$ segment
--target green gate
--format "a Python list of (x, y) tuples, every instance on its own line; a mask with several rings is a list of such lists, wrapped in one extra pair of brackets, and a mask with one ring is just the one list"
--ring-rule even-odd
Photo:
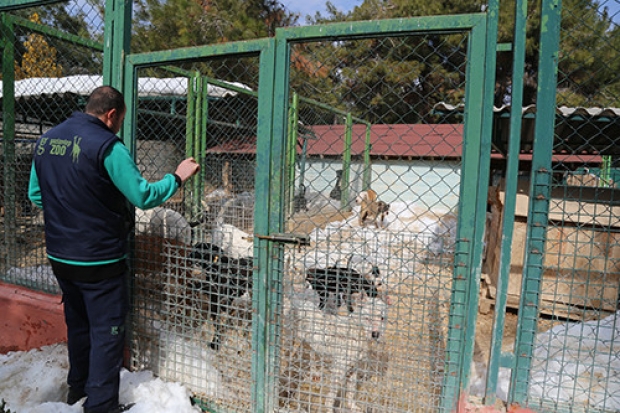
[[(250, 259), (255, 271), (251, 295), (236, 296), (216, 321), (209, 318), (208, 306), (214, 298), (209, 270), (197, 272), (188, 256), (191, 248), (169, 237), (159, 238), (139, 230), (135, 235), (134, 302), (131, 364), (135, 368), (150, 368), (163, 378), (187, 384), (203, 407), (216, 410), (269, 411), (276, 409), (330, 410), (333, 405), (363, 406), (374, 411), (451, 411), (468, 377), (471, 325), (475, 318), (467, 314), (477, 301), (477, 272), (472, 251), (477, 242), (480, 246), (486, 196), (487, 168), (479, 155), (490, 147), (482, 130), (485, 95), (486, 16), (481, 14), (345, 24), (278, 30), (275, 39), (128, 55), (124, 74), (128, 108), (124, 135), (146, 169), (157, 160), (146, 148), (158, 144), (160, 153), (196, 156), (204, 170), (169, 206), (193, 221), (192, 242), (216, 243), (236, 258)], [(435, 123), (432, 104), (421, 99), (413, 109), (381, 114), (347, 110), (346, 93), (334, 90), (322, 103), (304, 98), (306, 87), (328, 87), (321, 83), (330, 76), (365, 70), (366, 63), (350, 62), (355, 50), (375, 44), (379, 59), (390, 59), (379, 50), (393, 44), (403, 60), (444, 60), (428, 43), (449, 44), (468, 63), (454, 73), (433, 73), (445, 87), (465, 90), (466, 114), (462, 125)], [(375, 301), (355, 296), (356, 306), (350, 315), (345, 305), (319, 310), (316, 293), (307, 288), (306, 275), (313, 268), (326, 268), (338, 265), (370, 277), (367, 267), (378, 269), (379, 300), (389, 304), (378, 325), (372, 319)], [(182, 108), (160, 97), (141, 96), (140, 85), (172, 74), (187, 84), (188, 100)], [(385, 222), (358, 223), (361, 207), (355, 201), (361, 192), (372, 187), (390, 208)], [(418, 84), (424, 74), (403, 63), (401, 79), (378, 78), (387, 94), (394, 85)], [(156, 138), (175, 129), (181, 130), (177, 145)], [(346, 44), (349, 56), (330, 54), (330, 44)], [(370, 161), (382, 145), (390, 162)], [(220, 325), (225, 327), (219, 348), (210, 347)], [(371, 326), (381, 339), (358, 335)], [(411, 167), (411, 157), (436, 158)], [(226, 92), (216, 98), (210, 88), (219, 87)], [(400, 144), (402, 152), (386, 149)], [(389, 136), (380, 131), (398, 129)]]
[[(560, 57), (563, 13), (558, 1), (542, 1), (536, 114), (522, 109), (525, 2), (517, 1), (513, 44), (495, 45), (499, 2), (491, 2), (485, 13), (345, 23), (277, 30), (274, 38), (140, 54), (128, 54), (130, 8), (112, 0), (107, 1), (105, 28), (90, 40), (6, 11), (56, 2), (13, 0), (1, 7), (0, 44), (3, 48), (2, 202), (0, 280), (56, 294), (57, 288), (46, 264), (40, 217), (31, 210), (23, 189), (27, 186), (30, 148), (39, 133), (83, 106), (85, 96), (15, 96), (14, 61), (24, 60), (28, 48), (20, 41), (42, 39), (60, 54), (62, 76), (78, 68), (90, 74), (80, 79), (92, 87), (98, 75), (124, 91), (130, 110), (121, 135), (147, 178), (158, 179), (186, 155), (198, 158), (203, 170), (159, 211), (136, 211), (137, 230), (133, 237), (133, 301), (128, 365), (134, 369), (150, 369), (163, 378), (185, 384), (201, 407), (214, 411), (368, 411), (451, 411), (473, 393), (492, 405), (497, 397), (538, 409), (571, 411), (575, 399), (583, 411), (614, 411), (614, 342), (618, 293), (616, 167), (617, 109), (594, 111), (559, 109), (558, 86), (572, 83), (570, 61), (563, 69)], [(491, 113), (496, 53), (513, 52), (512, 105), (510, 112)], [(369, 290), (360, 295), (355, 284), (343, 285), (338, 293), (321, 297), (310, 278), (336, 269), (339, 277), (359, 275)], [(213, 288), (214, 268), (230, 275), (252, 273), (252, 282), (230, 289)], [(198, 243), (218, 244), (229, 257), (211, 267), (195, 256)], [(518, 142), (532, 117), (537, 118), (534, 140)], [(531, 170), (519, 169), (522, 152), (531, 149)], [(362, 199), (369, 189), (377, 193), (377, 204)], [(211, 303), (227, 298), (216, 316)], [(490, 165), (501, 155), (504, 169)], [(591, 332), (594, 341), (583, 341), (583, 331)], [(56, 76), (49, 71), (40, 85)], [(72, 0), (74, 11), (85, 6)], [(498, 125), (508, 118), (510, 128)]]

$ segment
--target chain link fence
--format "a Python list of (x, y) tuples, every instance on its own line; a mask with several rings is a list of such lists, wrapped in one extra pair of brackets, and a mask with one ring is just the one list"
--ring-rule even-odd
[[(308, 236), (309, 246), (285, 248), (281, 290), (283, 327), (279, 343), (278, 398), (275, 404), (291, 411), (325, 412), (336, 406), (364, 411), (436, 411), (440, 408), (444, 369), (460, 181), (462, 125), (450, 123), (433, 111), (434, 104), (444, 100), (459, 104), (465, 80), (464, 68), (436, 65), (443, 57), (440, 52), (448, 43), (455, 51), (454, 61), (465, 59), (467, 35), (382, 37), (363, 40), (351, 40), (332, 45), (324, 43), (299, 43), (291, 46), (291, 95), (299, 100), (294, 124), (297, 131), (288, 145), (295, 153), (292, 205), (286, 223), (288, 232)], [(304, 99), (304, 95), (320, 89), (321, 102)], [(300, 65), (301, 56), (316, 65)]]
[[(464, 33), (439, 33), (301, 42), (291, 44), (282, 189), (282, 219), (286, 234), (296, 241), (270, 248), (268, 278), (257, 283), (258, 256), (267, 252), (256, 248), (255, 220), (269, 219), (256, 209), (258, 187), (271, 177), (257, 175), (259, 107), (259, 58), (218, 56), (137, 70), (137, 113), (132, 144), (140, 171), (150, 180), (160, 179), (188, 155), (198, 158), (202, 171), (161, 208), (137, 212), (131, 260), (133, 279), (129, 367), (152, 370), (163, 379), (184, 383), (204, 409), (250, 411), (263, 400), (276, 411), (327, 412), (336, 408), (370, 412), (435, 412), (445, 405), (446, 353), (451, 345), (449, 326), (455, 298), (454, 274), (458, 237), (459, 207), (470, 194), (463, 194), (463, 114), (445, 109), (463, 104), (467, 82), (468, 36)], [(562, 13), (556, 123), (552, 161), (552, 180), (542, 286), (534, 330), (518, 326), (524, 263), (530, 177), (527, 157), (536, 146), (525, 135), (513, 237), (506, 320), (500, 340), (503, 351), (511, 352), (520, 336), (535, 335), (530, 371), (525, 379), (528, 405), (535, 409), (619, 410), (615, 341), (619, 278), (617, 229), (618, 135), (618, 19), (599, 8), (582, 17), (574, 2), (567, 2)], [(27, 190), (34, 142), (39, 135), (83, 107), (88, 94), (103, 82), (103, 5), (72, 1), (6, 13), (0, 36), (4, 42), (14, 40), (15, 134), (2, 137), (0, 280), (45, 292), (60, 292), (46, 260), (42, 216), (28, 201)], [(503, 199), (502, 167), (494, 150), (482, 274), (482, 293), (476, 329), (469, 393), (483, 396), (494, 323)], [(510, 369), (499, 368), (498, 397), (509, 401)], [(588, 50), (591, 66), (577, 66), (573, 58), (574, 50)], [(251, 394), (258, 376), (267, 383), (265, 395)], [(523, 110), (523, 130), (528, 130), (534, 109)], [(257, 366), (257, 350), (266, 351), (267, 366)], [(267, 295), (270, 307), (258, 301), (257, 295)], [(507, 111), (496, 109), (496, 120)]]
[[(82, 110), (91, 91), (102, 82), (103, 48), (101, 42), (103, 35), (103, 19), (102, 10), (82, 2), (70, 1), (42, 7), (25, 8), (3, 14), (4, 18), (0, 33), (6, 51), (3, 57), (13, 56), (15, 105), (12, 111), (4, 116), (15, 116), (14, 136), (4, 136), (0, 148), (3, 164), (0, 174), (1, 241), (0, 270), (0, 280), (47, 292), (60, 293), (46, 258), (42, 214), (28, 199), (27, 192), (33, 150), (36, 139), (48, 129), (67, 118), (74, 111)], [(6, 68), (3, 72), (3, 82), (11, 81)]]
[[(531, 370), (527, 379), (528, 405), (536, 409), (612, 412), (620, 408), (617, 347), (619, 284), (620, 279), (618, 185), (619, 92), (617, 67), (620, 63), (618, 52), (619, 28), (618, 1), (604, 1), (585, 8), (576, 2), (563, 3), (560, 28), (555, 129), (552, 153), (548, 154), (551, 167), (548, 220), (545, 249), (542, 258), (542, 277), (538, 318), (535, 331), (524, 330), (517, 333), (523, 335), (535, 333), (532, 350)], [(517, 203), (509, 293), (509, 297), (518, 297), (523, 263), (528, 196)], [(519, 186), (520, 193), (529, 194), (529, 176), (522, 176)], [(578, 50), (587, 55), (587, 59), (574, 53)]]

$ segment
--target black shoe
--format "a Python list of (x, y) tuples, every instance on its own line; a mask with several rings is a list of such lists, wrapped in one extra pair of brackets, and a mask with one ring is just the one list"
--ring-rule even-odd
[[(114, 408), (111, 409), (106, 412), (108, 413), (120, 413), (125, 412), (132, 408), (135, 404), (136, 403), (131, 403), (129, 404), (120, 404)], [(84, 408), (83, 412), (86, 413), (90, 413), (91, 411), (90, 409)]]
[(115, 408), (109, 411), (108, 413), (119, 413), (127, 411), (132, 408), (135, 404), (136, 403), (132, 403), (128, 404), (120, 404)]
[(72, 405), (73, 405), (79, 401), (83, 398), (86, 397), (86, 393), (82, 390), (72, 389), (74, 388), (69, 388), (69, 390), (67, 398), (67, 404)]

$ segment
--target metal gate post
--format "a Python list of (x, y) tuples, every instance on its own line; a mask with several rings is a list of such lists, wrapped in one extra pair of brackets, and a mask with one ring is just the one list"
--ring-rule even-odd
[(485, 228), (490, 171), (491, 149), (493, 129), (493, 101), (495, 82), (497, 37), (499, 14), (499, 0), (490, 0), (488, 6), (486, 24), (484, 71), (484, 78), (482, 88), (481, 118), (482, 116), (479, 168), (479, 176), (475, 208), (474, 239), (471, 245), (468, 296), (468, 316), (465, 323), (463, 356), (461, 368), (461, 389), (467, 389), (469, 385), (471, 366), (473, 359), (474, 351), (482, 269), (484, 236)]
[(114, 87), (126, 94), (123, 88), (123, 59), (130, 51), (130, 46), (132, 6), (132, 0), (106, 0), (105, 11), (104, 49), (103, 66), (103, 83)]
[[(525, 57), (526, 25), (527, 11), (527, 0), (517, 0), (515, 4), (515, 24), (512, 48), (513, 56), (509, 147), (507, 153), (507, 163), (505, 179), (505, 197), (502, 224), (502, 236), (500, 250), (500, 264), (498, 277), (492, 340), (485, 391), (485, 403), (491, 405), (495, 403), (499, 371), (500, 367), (513, 367), (514, 361), (514, 354), (504, 358), (501, 352), (502, 341), (504, 334), (505, 316), (510, 268), (514, 227), (514, 217), (516, 205), (517, 186), (522, 122), (523, 76)], [(501, 362), (509, 361), (510, 365), (506, 365)]]
[(539, 303), (542, 285), (543, 262), (548, 221), (549, 202), (551, 186), (553, 141), (555, 116), (559, 41), (561, 17), (561, 0), (543, 0), (542, 4), (537, 102), (537, 108), (532, 165), (532, 180), (530, 188), (530, 199), (526, 240), (526, 246), (515, 350), (516, 357), (509, 395), (509, 402), (523, 403), (527, 400), (533, 351), (536, 338)]
[[(288, 100), (288, 90), (278, 89), (275, 80), (276, 76), (288, 76), (288, 73), (278, 73), (289, 69), (287, 64), (276, 65), (276, 55), (279, 50), (277, 39), (269, 38), (261, 53), (261, 62), (259, 70), (259, 102), (268, 104), (259, 104), (258, 109), (259, 124), (257, 134), (255, 195), (255, 216), (263, 219), (255, 219), (254, 234), (269, 234), (282, 231), (284, 224), (284, 206), (280, 199), (270, 202), (269, 192), (283, 195), (286, 170), (284, 166), (286, 162), (286, 133), (287, 111), (278, 111), (274, 108), (284, 102), (284, 95)], [(253, 385), (252, 390), (252, 400), (255, 413), (273, 412), (278, 405), (273, 396), (276, 392), (277, 366), (273, 361), (277, 359), (276, 337), (279, 333), (279, 317), (278, 306), (281, 300), (282, 259), (283, 253), (282, 249), (265, 239), (257, 238), (254, 243), (255, 248), (254, 256), (258, 258), (258, 273), (253, 286), (253, 293), (256, 298), (253, 310), (256, 315), (256, 320), (253, 324), (253, 346), (256, 350), (253, 355), (252, 368)], [(259, 179), (259, 177), (271, 177), (268, 179)]]
[[(482, 240), (482, 236), (486, 215), (486, 192), (488, 185), (488, 169), (490, 165), (490, 157), (491, 129), (484, 126), (484, 115), (482, 111), (485, 106), (486, 96), (493, 89), (487, 84), (488, 76), (485, 70), (487, 58), (481, 59), (468, 59), (466, 81), (466, 100), (470, 108), (480, 108), (475, 115), (470, 111), (465, 112), (463, 139), (463, 169), (461, 179), (458, 223), (451, 302), (449, 326), (446, 351), (446, 363), (442, 393), (442, 412), (452, 411), (456, 407), (469, 378), (469, 370), (473, 353), (481, 267)], [(484, 23), (472, 28), (469, 40), (468, 50), (482, 50), (488, 54), (486, 16)], [(463, 194), (475, 193), (473, 199)]]
[(15, 42), (14, 28), (10, 16), (3, 12), (0, 16), (0, 34), (2, 34), (2, 69), (3, 81), (2, 85), (3, 99), (2, 107), (3, 115), (3, 134), (2, 145), (4, 161), (4, 172), (3, 177), (4, 181), (5, 223), (5, 242), (7, 251), (15, 251), (16, 239), (16, 208), (15, 179), (15, 112), (15, 73), (14, 64)]

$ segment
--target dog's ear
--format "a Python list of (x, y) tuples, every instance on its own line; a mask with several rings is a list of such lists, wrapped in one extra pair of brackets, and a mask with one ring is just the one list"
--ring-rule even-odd
[(364, 200), (368, 199), (368, 192), (366, 191), (362, 191), (356, 196), (355, 201), (358, 205), (362, 203)]

